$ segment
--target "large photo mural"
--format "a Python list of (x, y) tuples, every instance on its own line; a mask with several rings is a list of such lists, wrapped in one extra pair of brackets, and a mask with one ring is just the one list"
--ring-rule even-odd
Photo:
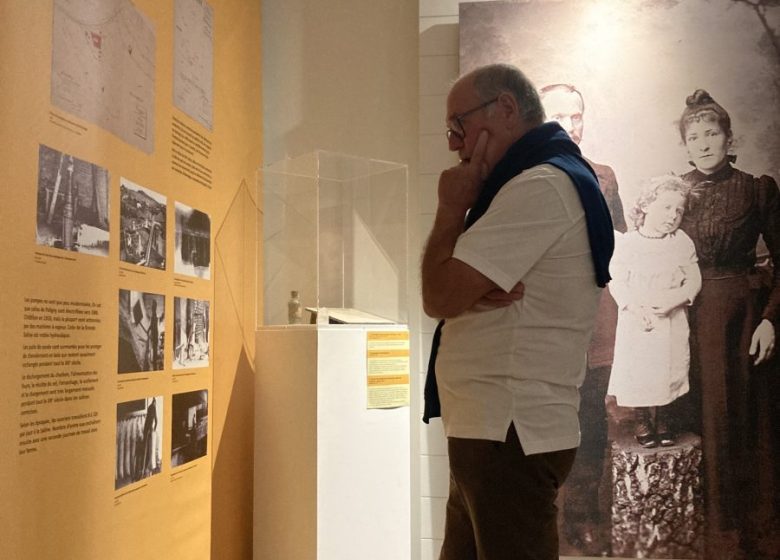
[(597, 557), (748, 559), (776, 558), (780, 547), (778, 475), (780, 361), (775, 347), (780, 316), (780, 283), (774, 267), (780, 256), (780, 2), (768, 0), (565, 0), (558, 2), (480, 2), (460, 4), (460, 69), (462, 74), (484, 64), (506, 62), (519, 66), (538, 87), (548, 118), (562, 124), (595, 170), (618, 232), (609, 288), (604, 293), (591, 346), (580, 408), (582, 442), (575, 465), (559, 499), (562, 555)]

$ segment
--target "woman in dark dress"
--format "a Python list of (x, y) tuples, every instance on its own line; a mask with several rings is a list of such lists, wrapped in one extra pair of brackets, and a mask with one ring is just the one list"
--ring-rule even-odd
[(775, 326), (780, 315), (780, 266), (776, 266), (770, 284), (762, 292), (760, 278), (756, 271), (756, 247), (761, 235), (775, 264), (780, 265), (780, 194), (775, 180), (769, 176), (755, 177), (731, 166), (736, 158), (729, 153), (733, 139), (729, 114), (705, 90), (698, 90), (689, 96), (678, 127), (695, 170), (682, 176), (695, 187), (680, 228), (694, 241), (703, 278), (702, 289), (691, 309), (691, 390), (698, 430), (702, 436), (705, 519), (705, 559), (769, 558), (772, 531), (776, 529), (776, 496), (772, 491), (772, 410), (776, 410), (776, 366), (771, 360), (775, 347)]

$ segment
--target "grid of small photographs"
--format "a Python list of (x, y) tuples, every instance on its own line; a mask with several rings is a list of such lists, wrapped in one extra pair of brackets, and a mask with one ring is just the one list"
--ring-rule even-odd
[[(116, 371), (119, 385), (134, 397), (116, 403), (115, 490), (122, 489), (160, 473), (206, 456), (208, 436), (208, 392), (203, 369), (210, 366), (211, 301), (199, 297), (190, 297), (187, 290), (200, 297), (211, 275), (211, 220), (208, 213), (178, 201), (170, 205), (168, 196), (101, 166), (40, 143), (38, 150), (38, 169), (35, 243), (43, 248), (110, 258), (109, 246), (118, 253), (120, 285), (117, 296), (117, 348)], [(112, 177), (118, 177), (119, 222), (112, 232), (109, 225)], [(160, 391), (160, 381), (175, 381), (178, 375), (187, 391)], [(112, 233), (119, 236), (119, 244), (111, 245)], [(181, 294), (168, 293), (166, 285), (178, 290)], [(170, 415), (170, 425), (166, 425), (165, 409)], [(166, 453), (169, 449), (171, 461), (166, 465)], [(150, 284), (158, 287), (156, 291), (147, 291)]]

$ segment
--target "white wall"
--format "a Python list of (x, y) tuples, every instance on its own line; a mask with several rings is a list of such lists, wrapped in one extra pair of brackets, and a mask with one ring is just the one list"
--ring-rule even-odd
[(410, 0), (317, 2), (313, 0), (263, 0), (264, 161), (268, 163), (322, 149), (406, 163), (410, 165), (409, 209), (410, 213), (410, 327), (412, 334), (413, 393), (412, 413), (413, 471), (413, 527), (412, 559), (429, 560), (437, 558), (443, 534), (444, 510), (448, 486), (446, 443), (439, 419), (426, 426), (420, 420), (422, 413), (422, 391), (430, 344), (435, 322), (422, 315), (419, 294), (419, 257), (432, 222), (436, 204), (436, 186), (439, 172), (455, 162), (444, 139), (444, 102), (450, 84), (458, 75), (458, 0)]
[(357, 0), (320, 1), (314, 0), (264, 0), (263, 5), (263, 57), (265, 162), (272, 163), (285, 157), (294, 157), (319, 149), (409, 164), (416, 167), (417, 97), (417, 0), (391, 0), (368, 2)]
[[(264, 162), (270, 164), (286, 157), (295, 157), (319, 149), (407, 164), (409, 168), (409, 219), (410, 223), (409, 288), (410, 329), (412, 333), (412, 369), (420, 361), (419, 334), (419, 219), (418, 184), (418, 0), (389, 0), (375, 1), (355, 0), (263, 0), (263, 39)], [(411, 559), (419, 559), (420, 526), (419, 493), (419, 404), (414, 397), (412, 407), (412, 528)], [(417, 376), (412, 375), (412, 395), (420, 393)]]

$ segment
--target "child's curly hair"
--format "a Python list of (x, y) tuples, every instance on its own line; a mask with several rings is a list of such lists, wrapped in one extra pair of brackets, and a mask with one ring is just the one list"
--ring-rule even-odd
[(687, 200), (693, 186), (687, 181), (676, 175), (670, 174), (655, 177), (650, 179), (644, 183), (637, 199), (634, 205), (629, 211), (629, 217), (633, 224), (635, 229), (639, 228), (644, 224), (647, 207), (658, 198), (659, 194), (666, 192), (675, 192), (680, 194)]

